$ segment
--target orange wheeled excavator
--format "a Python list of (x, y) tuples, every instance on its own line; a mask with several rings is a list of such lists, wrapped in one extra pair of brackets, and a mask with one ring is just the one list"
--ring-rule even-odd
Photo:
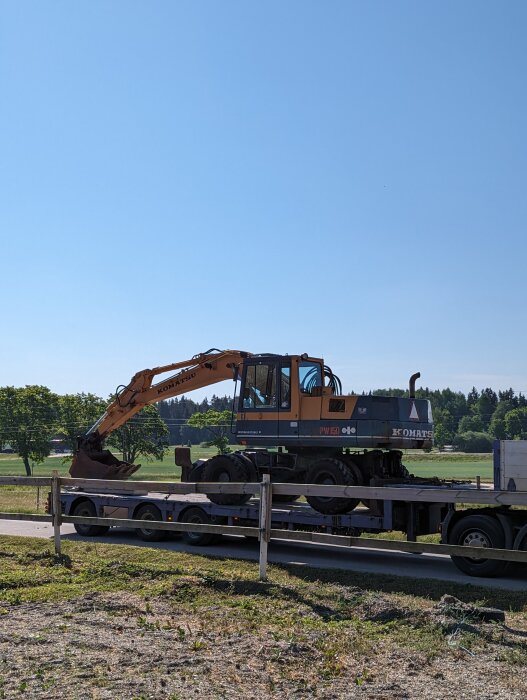
[[(175, 462), (182, 467), (182, 481), (220, 481), (249, 482), (259, 480), (263, 469), (268, 471), (275, 482), (357, 485), (381, 485), (413, 479), (402, 463), (402, 448), (430, 448), (433, 440), (433, 425), (430, 401), (415, 398), (415, 381), (420, 376), (418, 372), (410, 377), (409, 398), (343, 395), (340, 381), (322, 359), (303, 355), (254, 354), (240, 351), (211, 349), (188, 360), (138, 372), (127, 386), (120, 388), (104, 414), (88, 432), (80, 438), (70, 471), (73, 478), (126, 479), (140, 467), (119, 460), (103, 447), (104, 438), (147, 405), (231, 378), (241, 387), (232, 405), (237, 405), (233, 433), (241, 447), (239, 451), (214, 457), (202, 463), (191, 464), (189, 448), (177, 448)], [(337, 514), (349, 511), (358, 504), (353, 499), (309, 496), (308, 500), (315, 509), (324, 513)], [(209, 499), (221, 504), (241, 504), (251, 496), (243, 494), (210, 494)], [(164, 379), (154, 380), (165, 373), (175, 373)]]

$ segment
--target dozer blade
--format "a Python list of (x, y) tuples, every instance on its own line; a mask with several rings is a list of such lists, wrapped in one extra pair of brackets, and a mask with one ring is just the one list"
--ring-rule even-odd
[(126, 480), (135, 472), (139, 469), (141, 465), (135, 465), (124, 461), (120, 461), (110, 452), (106, 450), (95, 452), (89, 452), (79, 449), (74, 456), (69, 472), (72, 478), (77, 478), (115, 480)]

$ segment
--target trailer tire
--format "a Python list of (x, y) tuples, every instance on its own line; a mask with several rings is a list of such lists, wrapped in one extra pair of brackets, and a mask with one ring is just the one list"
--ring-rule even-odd
[[(502, 549), (505, 545), (505, 535), (499, 522), (492, 516), (481, 514), (472, 514), (461, 518), (453, 525), (448, 538), (449, 544), (467, 546), (476, 546)], [(453, 562), (461, 571), (471, 576), (482, 577), (494, 577), (500, 575), (506, 567), (507, 562), (491, 559), (451, 556)]]
[[(330, 458), (324, 458), (316, 461), (307, 472), (306, 479), (306, 484), (335, 485), (358, 485), (356, 476), (347, 464), (341, 460)], [(342, 514), (352, 510), (359, 504), (359, 499), (355, 499), (336, 497), (323, 497), (306, 495), (306, 500), (312, 508), (321, 513), (326, 514)]]
[[(77, 533), (83, 536), (90, 537), (101, 536), (107, 534), (110, 528), (107, 526), (74, 524), (74, 527)], [(84, 500), (75, 505), (72, 511), (72, 516), (83, 517), (97, 517), (96, 507), (91, 500)]]
[[(151, 504), (145, 504), (138, 509), (134, 515), (134, 519), (139, 520), (162, 521), (163, 519), (161, 512), (157, 507)], [(136, 534), (144, 541), (150, 542), (161, 541), (166, 538), (166, 531), (160, 530), (156, 530), (143, 527), (135, 529)]]
[(527, 551), (527, 525), (525, 525), (520, 531), (516, 537), (513, 548), (520, 551)]
[[(220, 524), (226, 519), (209, 516), (201, 507), (191, 507), (183, 512), (180, 522), (203, 524)], [(200, 532), (181, 532), (182, 540), (187, 544), (194, 546), (207, 546), (217, 543), (221, 538), (221, 534), (217, 534)]]
[[(250, 481), (250, 476), (249, 469), (245, 461), (235, 455), (218, 455), (208, 460), (205, 466), (202, 479), (205, 482), (237, 482), (246, 483)], [(251, 494), (231, 494), (212, 493), (207, 495), (210, 501), (219, 505), (243, 505), (251, 498)]]

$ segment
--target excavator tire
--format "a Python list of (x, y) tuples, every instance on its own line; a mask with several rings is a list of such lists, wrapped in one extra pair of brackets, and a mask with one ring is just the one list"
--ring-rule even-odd
[[(350, 485), (355, 486), (360, 484), (351, 467), (341, 460), (330, 458), (323, 458), (314, 462), (308, 471), (306, 477), (306, 483), (310, 484), (331, 485)], [(313, 509), (324, 514), (342, 514), (353, 510), (359, 503), (359, 499), (353, 499), (337, 497), (327, 497), (313, 496), (307, 495), (306, 499)]]
[[(245, 461), (234, 455), (226, 455), (218, 455), (207, 461), (203, 471), (202, 481), (207, 482), (238, 482), (245, 483), (251, 481), (248, 467)], [(243, 505), (251, 498), (251, 494), (214, 493), (206, 494), (211, 502), (221, 505)]]
[[(356, 479), (356, 485), (363, 485), (369, 481), (365, 481), (365, 476), (358, 465), (347, 455), (343, 459), (352, 471)], [(384, 511), (384, 501), (371, 499), (361, 499), (361, 501), (366, 508), (370, 509), (371, 513), (375, 515), (381, 515)]]

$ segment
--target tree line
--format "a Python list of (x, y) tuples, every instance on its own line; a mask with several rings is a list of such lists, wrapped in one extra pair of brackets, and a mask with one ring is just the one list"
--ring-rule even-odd
[[(512, 388), (496, 392), (491, 388), (486, 388), (479, 392), (474, 386), (471, 391), (466, 394), (448, 389), (439, 390), (421, 389), (416, 390), (416, 398), (429, 399), (431, 403), (435, 428), (434, 433), (434, 444), (440, 448), (451, 444), (457, 450), (467, 452), (491, 452), (493, 439), (527, 439), (527, 399), (524, 394), (515, 392)], [(404, 397), (408, 396), (407, 390), (389, 388), (372, 391), (373, 395), (388, 395)]]
[[(474, 386), (468, 394), (450, 389), (434, 390), (423, 388), (416, 390), (416, 398), (427, 399), (431, 401), (435, 430), (435, 445), (440, 448), (450, 444), (457, 450), (467, 452), (491, 452), (493, 439), (527, 439), (527, 399), (524, 394), (515, 392), (512, 388), (496, 392), (491, 387), (478, 391)], [(220, 397), (214, 395), (210, 401), (206, 399), (199, 403), (185, 397), (171, 399), (158, 404), (159, 413), (169, 427), (171, 444), (184, 443), (198, 443), (206, 440), (203, 431), (186, 423), (192, 415), (209, 411), (228, 412), (232, 411), (232, 399), (226, 396)], [(404, 397), (408, 397), (408, 390), (396, 388), (375, 389), (371, 394)]]
[[(27, 474), (31, 474), (31, 462), (42, 462), (52, 449), (52, 440), (59, 438), (68, 451), (75, 451), (78, 436), (86, 433), (102, 414), (110, 401), (89, 393), (57, 395), (44, 386), (27, 386), (22, 388), (0, 387), (0, 448), (9, 444), (22, 459)], [(231, 438), (231, 420), (232, 398), (213, 395), (211, 399), (196, 402), (184, 396), (160, 402), (155, 406), (147, 406), (123, 426), (111, 434), (106, 441), (108, 446), (122, 453), (125, 460), (132, 462), (139, 456), (160, 460), (169, 444), (215, 444), (219, 449), (225, 449)], [(435, 390), (425, 388), (416, 390), (416, 398), (429, 399), (432, 405), (435, 427), (435, 445), (440, 448), (452, 444), (456, 450), (468, 452), (490, 452), (493, 439), (527, 439), (527, 397), (511, 389), (495, 392), (491, 387), (478, 391), (475, 387), (467, 394), (449, 389)], [(373, 395), (409, 396), (407, 390), (390, 388), (371, 391)]]
[[(202, 422), (188, 421), (194, 414), (204, 414), (212, 411), (222, 414), (220, 418), (225, 429), (224, 434), (229, 434), (230, 416), (234, 399), (227, 396), (219, 397), (214, 394), (210, 400), (206, 398), (200, 402), (196, 402), (184, 396), (163, 401), (156, 404), (159, 414), (166, 424), (170, 435), (170, 444), (198, 444), (210, 440), (210, 432), (203, 426)], [(229, 413), (228, 417), (225, 412)]]

